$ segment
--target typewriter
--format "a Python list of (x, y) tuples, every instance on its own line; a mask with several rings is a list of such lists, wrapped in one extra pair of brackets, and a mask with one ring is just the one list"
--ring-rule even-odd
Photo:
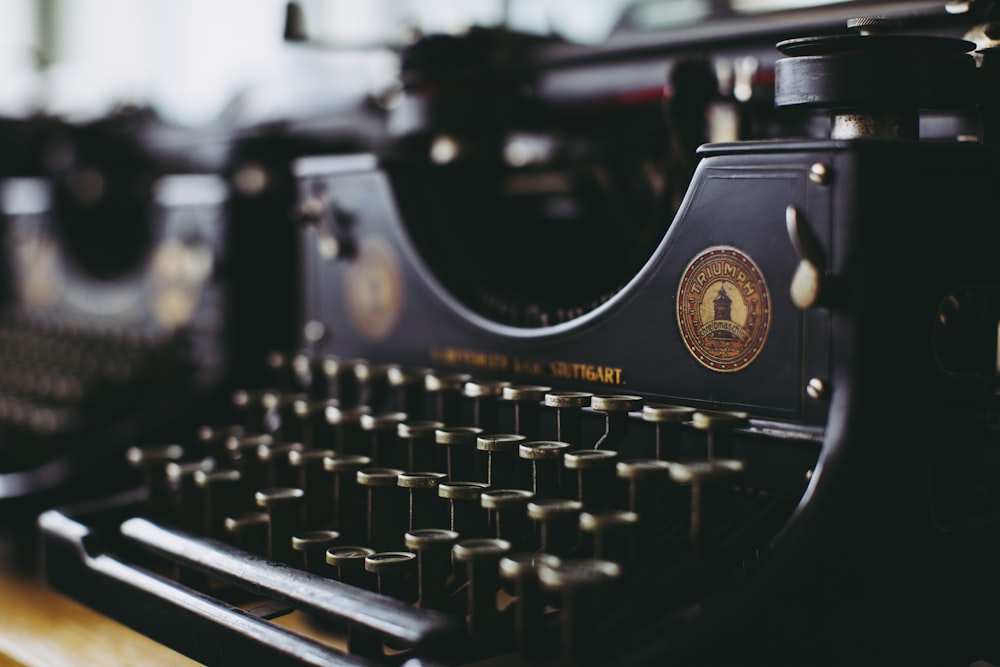
[[(738, 2), (695, 3), (717, 18), (690, 28), (634, 31), (670, 14), (672, 2), (644, 2), (622, 14), (623, 37), (592, 47), (495, 28), (422, 36), (398, 48), (398, 84), (340, 101), (338, 116), (321, 124), (300, 118), (227, 134), (225, 159), (206, 174), (213, 197), (183, 184), (178, 200), (161, 200), (164, 231), (214, 216), (203, 233), (243, 270), (206, 275), (187, 320), (160, 327), (184, 334), (183, 359), (212, 398), (125, 436), (89, 429), (119, 463), (118, 483), (38, 516), (48, 585), (204, 664), (331, 665), (999, 665), (1000, 433), (997, 428), (1000, 309), (996, 263), (1000, 169), (995, 10), (990, 2), (847, 3), (747, 17)], [(50, 219), (42, 181), (9, 181), (3, 190), (10, 285), (21, 312), (46, 295), (71, 301), (73, 285), (38, 293), (32, 272), (47, 243), (39, 231)], [(52, 312), (42, 325), (23, 315), (4, 328), (10, 341), (53, 335)], [(95, 328), (96, 345), (116, 359), (135, 344)], [(219, 232), (256, 224), (252, 249)], [(163, 383), (157, 395), (190, 400), (184, 385)], [(286, 34), (303, 38), (294, 4)], [(37, 433), (13, 449), (53, 440)], [(156, 262), (137, 274), (153, 281)]]

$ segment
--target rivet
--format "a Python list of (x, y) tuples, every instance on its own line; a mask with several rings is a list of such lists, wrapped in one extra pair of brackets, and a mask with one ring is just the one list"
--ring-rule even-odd
[(814, 183), (822, 185), (826, 183), (828, 179), (829, 173), (828, 167), (822, 163), (815, 163), (811, 165), (809, 173), (809, 179)]
[(825, 398), (827, 390), (825, 382), (819, 378), (813, 378), (808, 381), (806, 390), (809, 397), (818, 400)]

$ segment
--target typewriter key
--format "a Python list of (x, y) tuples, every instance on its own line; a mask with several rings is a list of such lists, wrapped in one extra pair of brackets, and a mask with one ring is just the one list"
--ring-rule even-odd
[(707, 432), (707, 461), (713, 461), (716, 456), (733, 457), (733, 433), (735, 429), (748, 426), (749, 422), (747, 413), (739, 412), (719, 412), (699, 411), (692, 414), (692, 423), (695, 428)]
[(137, 447), (129, 447), (125, 455), (130, 465), (141, 470), (143, 478), (143, 483), (147, 493), (146, 510), (152, 518), (161, 519), (169, 519), (175, 514), (172, 505), (172, 496), (166, 473), (166, 468), (169, 463), (179, 461), (184, 454), (183, 448), (176, 444), (159, 446)]
[(693, 408), (658, 404), (648, 404), (643, 407), (642, 414), (643, 421), (655, 423), (655, 451), (654, 458), (661, 460), (678, 460), (680, 456), (680, 450), (681, 424), (690, 420), (695, 411)]
[(533, 386), (517, 385), (503, 387), (501, 396), (502, 400), (514, 402), (514, 432), (524, 435), (530, 438), (540, 438), (540, 405), (547, 393), (551, 391), (551, 387), (543, 386)]
[(704, 569), (710, 565), (717, 552), (719, 540), (720, 516), (720, 506), (724, 498), (731, 490), (734, 482), (744, 471), (744, 462), (733, 460), (717, 459), (709, 462), (674, 463), (671, 467), (671, 477), (677, 484), (689, 484), (691, 488), (691, 513), (690, 517), (691, 541), (691, 559), (696, 568)]
[(535, 521), (538, 528), (539, 546), (542, 552), (561, 557), (569, 556), (579, 548), (579, 517), (584, 508), (579, 501), (563, 499), (545, 498), (531, 501), (527, 505), (527, 513), (529, 518)]
[(464, 395), (472, 399), (473, 411), (473, 425), (481, 429), (485, 432), (494, 432), (498, 430), (499, 418), (499, 408), (497, 400), (502, 394), (503, 388), (509, 386), (510, 382), (483, 380), (469, 380), (464, 386)]
[(298, 484), (299, 472), (291, 463), (289, 455), (293, 452), (300, 452), (304, 449), (302, 443), (292, 442), (269, 442), (258, 445), (256, 455), (259, 460), (263, 474), (262, 487), (291, 487)]
[(619, 453), (609, 450), (585, 449), (566, 452), (563, 458), (564, 467), (576, 472), (576, 497), (583, 505), (584, 509), (590, 511), (610, 507), (617, 498), (616, 488), (618, 481), (616, 477), (616, 465)]
[(488, 511), (488, 520), (496, 537), (510, 542), (515, 549), (526, 547), (531, 535), (527, 512), (527, 503), (535, 498), (534, 492), (520, 489), (491, 489), (482, 493), (479, 503)]
[(476, 442), (477, 450), (487, 453), (487, 483), (492, 488), (518, 488), (522, 486), (520, 470), (521, 460), (518, 453), (520, 444), (527, 441), (526, 436), (514, 434), (488, 434), (478, 436)]
[(257, 490), (266, 486), (265, 480), (266, 476), (262, 461), (257, 455), (258, 446), (271, 444), (275, 441), (271, 435), (252, 435), (241, 437), (231, 437), (225, 442), (235, 469), (240, 471), (243, 481), (243, 487), (249, 495), (248, 505), (255, 506), (256, 501), (253, 495)]
[(478, 480), (476, 468), (476, 451), (477, 437), (484, 432), (481, 428), (469, 427), (445, 427), (436, 429), (435, 434), (436, 443), (444, 446), (446, 453), (446, 464), (447, 476), (449, 480), (467, 480), (474, 481)]
[(550, 554), (511, 553), (500, 559), (499, 566), (500, 574), (515, 599), (512, 608), (515, 646), (521, 656), (531, 662), (540, 662), (552, 657), (556, 652), (554, 642), (549, 641), (545, 623), (545, 595), (541, 589), (538, 578), (538, 570), (543, 563), (553, 567), (561, 563), (560, 559)]
[(520, 444), (518, 450), (520, 458), (529, 461), (531, 465), (532, 490), (538, 498), (549, 498), (561, 496), (562, 457), (570, 447), (569, 443), (557, 441), (528, 441)]
[(367, 455), (367, 437), (361, 427), (360, 422), (362, 416), (371, 413), (371, 409), (366, 406), (358, 406), (346, 408), (327, 405), (323, 413), (327, 424), (332, 427), (333, 435), (333, 441), (324, 445), (333, 449), (339, 454), (356, 455)]
[(228, 537), (228, 542), (234, 546), (250, 553), (266, 558), (268, 549), (268, 515), (264, 512), (246, 512), (224, 518), (224, 529)]
[(643, 399), (637, 396), (623, 395), (595, 395), (591, 400), (591, 408), (596, 411), (606, 413), (605, 431), (594, 446), (594, 450), (602, 448), (614, 450), (619, 447), (628, 431), (629, 425), (629, 412), (640, 410), (643, 404)]
[(672, 463), (653, 459), (632, 459), (618, 462), (616, 469), (618, 477), (624, 480), (628, 486), (628, 509), (638, 515), (641, 526), (641, 533), (645, 536), (651, 536), (654, 530), (663, 524), (671, 512), (680, 509), (680, 489), (671, 481)]
[(356, 472), (357, 484), (367, 488), (367, 524), (366, 529), (367, 543), (377, 551), (393, 551), (402, 547), (402, 537), (407, 519), (407, 497), (398, 484), (398, 478), (404, 471), (398, 469), (380, 468), (365, 468)]
[(452, 548), (459, 538), (459, 534), (454, 531), (442, 529), (418, 529), (406, 533), (404, 540), (406, 548), (416, 553), (418, 557), (418, 607), (443, 611), (447, 606), (447, 580), (452, 568), (451, 560)]
[(452, 551), (455, 561), (466, 565), (468, 626), (473, 641), (492, 641), (497, 639), (499, 630), (497, 602), (496, 596), (500, 588), (499, 562), (502, 557), (511, 551), (511, 544), (503, 540), (495, 539), (463, 539), (455, 544)]
[(305, 525), (315, 527), (326, 527), (332, 525), (335, 517), (333, 512), (335, 499), (334, 478), (333, 474), (325, 468), (324, 458), (336, 455), (332, 450), (303, 450), (294, 449), (288, 452), (289, 464), (298, 471), (297, 479), (292, 483), (305, 491), (305, 512), (304, 521)]
[(416, 602), (417, 596), (417, 555), (411, 552), (401, 551), (392, 551), (388, 552), (378, 552), (365, 556), (365, 570), (377, 576), (377, 592), (410, 603)]
[(215, 469), (216, 461), (210, 457), (196, 461), (184, 462), (173, 461), (167, 464), (165, 473), (169, 486), (176, 493), (177, 501), (174, 505), (174, 512), (173, 520), (182, 528), (193, 533), (198, 533), (203, 529), (205, 512), (203, 489), (196, 484), (194, 478), (195, 473), (199, 471), (210, 472)]
[(354, 373), (359, 385), (359, 403), (368, 406), (375, 411), (387, 411), (390, 394), (389, 387), (389, 366), (382, 364), (374, 364), (364, 360), (359, 360), (354, 366)]
[(276, 488), (261, 489), (255, 493), (256, 504), (266, 510), (269, 520), (268, 543), (268, 557), (272, 560), (292, 565), (298, 560), (292, 546), (292, 536), (298, 528), (300, 520), (300, 511), (304, 496), (302, 489), (288, 487)]
[(582, 408), (590, 405), (593, 394), (588, 392), (560, 391), (547, 392), (544, 398), (545, 405), (556, 409), (557, 440), (568, 443), (575, 447), (582, 447)]
[(539, 581), (544, 588), (556, 593), (560, 600), (560, 624), (562, 631), (562, 648), (563, 658), (573, 664), (599, 663), (606, 660), (606, 647), (601, 644), (601, 637), (593, 631), (605, 610), (612, 601), (607, 598), (612, 586), (621, 576), (621, 568), (615, 563), (598, 560), (570, 560), (556, 564), (540, 563), (538, 570)]
[(301, 554), (301, 565), (306, 571), (323, 576), (332, 576), (334, 573), (331, 566), (326, 562), (326, 552), (335, 545), (340, 538), (339, 532), (331, 530), (312, 530), (293, 534), (291, 544), (293, 549)]
[(435, 440), (435, 434), (437, 430), (445, 427), (444, 423), (436, 421), (420, 421), (414, 420), (401, 422), (397, 425), (397, 435), (406, 449), (406, 465), (405, 470), (412, 471), (444, 469), (444, 452), (439, 452)]
[(428, 472), (406, 472), (399, 475), (397, 479), (397, 484), (408, 491), (409, 497), (409, 530), (427, 529), (449, 525), (448, 508), (438, 494), (438, 486), (448, 478), (444, 473)]
[(604, 510), (596, 512), (583, 512), (580, 516), (580, 530), (590, 536), (592, 557), (597, 559), (615, 562), (624, 568), (633, 560), (635, 538), (639, 519), (637, 513), (617, 510)]
[(426, 379), (433, 371), (427, 368), (415, 368), (392, 365), (388, 367), (387, 375), (389, 383), (394, 389), (396, 394), (394, 401), (395, 409), (404, 412), (413, 419), (428, 419), (425, 384)]
[(337, 456), (325, 457), (323, 461), (324, 469), (333, 474), (334, 482), (334, 491), (333, 510), (334, 520), (332, 527), (338, 530), (346, 541), (359, 541), (365, 539), (367, 532), (365, 513), (361, 510), (366, 504), (365, 489), (357, 483), (357, 472), (371, 466), (371, 460), (365, 456)]
[(341, 546), (331, 548), (326, 551), (326, 562), (337, 569), (338, 574), (337, 579), (343, 583), (372, 591), (377, 589), (377, 580), (365, 569), (365, 558), (376, 553), (374, 549), (361, 546)]
[(433, 396), (434, 409), (433, 414), (435, 420), (445, 423), (458, 423), (462, 421), (462, 406), (461, 399), (463, 395), (465, 384), (471, 380), (471, 376), (466, 374), (438, 374), (432, 373), (425, 376), (425, 390)]
[(241, 508), (245, 506), (245, 493), (241, 472), (233, 470), (222, 471), (196, 471), (193, 476), (193, 481), (202, 491), (202, 501), (204, 505), (204, 522), (201, 532), (209, 537), (224, 540), (226, 517), (237, 514)]
[(276, 409), (277, 418), (276, 427), (273, 432), (276, 438), (285, 441), (302, 442), (309, 427), (302, 415), (304, 406), (308, 406), (309, 399), (307, 394), (302, 393), (298, 394), (279, 394)]
[(359, 406), (361, 387), (355, 372), (355, 365), (365, 362), (361, 360), (340, 359), (334, 356), (326, 356), (314, 361), (314, 376), (315, 396), (320, 399), (329, 398), (336, 398), (343, 407), (347, 408)]
[(389, 412), (376, 414), (362, 414), (360, 420), (360, 425), (363, 430), (371, 434), (367, 455), (372, 460), (372, 464), (377, 467), (405, 468), (407, 464), (407, 457), (400, 447), (397, 434), (398, 425), (402, 422), (407, 420), (408, 416), (405, 412)]
[(340, 403), (335, 399), (325, 399), (320, 401), (312, 400), (305, 402), (297, 401), (294, 405), (296, 416), (300, 423), (300, 428), (303, 438), (302, 442), (307, 449), (326, 448), (333, 448), (337, 437), (335, 426), (328, 423), (325, 415), (327, 407), (338, 408)]
[(460, 481), (442, 482), (438, 488), (439, 496), (448, 500), (450, 513), (450, 529), (457, 532), (464, 538), (477, 538), (486, 537), (489, 533), (486, 510), (482, 506), (480, 500), (482, 494), (488, 487), (484, 483)]

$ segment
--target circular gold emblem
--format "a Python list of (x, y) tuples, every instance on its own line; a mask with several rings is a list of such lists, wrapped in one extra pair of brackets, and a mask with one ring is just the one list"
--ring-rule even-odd
[(759, 354), (767, 339), (771, 316), (771, 303), (768, 288), (759, 268), (750, 257), (734, 247), (716, 246), (707, 249), (692, 260), (682, 275), (678, 291), (677, 312), (680, 333), (688, 349), (699, 362), (710, 369), (721, 372), (739, 371), (748, 366)]
[(378, 237), (370, 237), (360, 241), (356, 257), (351, 262), (346, 272), (345, 293), (348, 316), (356, 329), (368, 338), (374, 340), (382, 340), (393, 331), (401, 315), (403, 303), (403, 282), (401, 272), (395, 252), (388, 243)]

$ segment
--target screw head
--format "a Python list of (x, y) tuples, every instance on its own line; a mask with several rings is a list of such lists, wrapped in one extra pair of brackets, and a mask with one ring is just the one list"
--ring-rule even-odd
[(825, 381), (819, 378), (812, 378), (807, 382), (806, 392), (809, 397), (815, 400), (820, 400), (825, 398), (827, 394), (827, 387)]
[(829, 169), (824, 163), (815, 163), (810, 166), (809, 175), (809, 179), (814, 183), (821, 185), (826, 184), (829, 177)]

